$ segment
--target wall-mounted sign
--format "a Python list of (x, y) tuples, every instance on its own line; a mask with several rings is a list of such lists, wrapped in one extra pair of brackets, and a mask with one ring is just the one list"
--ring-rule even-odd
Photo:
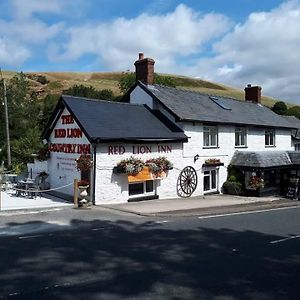
[[(81, 129), (77, 127), (71, 114), (65, 114), (60, 116), (60, 120), (61, 128), (54, 128), (52, 143), (49, 144), (49, 151), (52, 152), (62, 153), (83, 154), (90, 154), (91, 150), (91, 145), (87, 143), (79, 143), (87, 139), (82, 139), (85, 137)], [(53, 142), (55, 138), (56, 139), (75, 139), (71, 141), (71, 143), (66, 142), (66, 140), (62, 140), (58, 143)], [(68, 128), (68, 124), (74, 124), (74, 128)]]
[(83, 134), (82, 130), (78, 128), (71, 128), (63, 129), (65, 128), (54, 129), (54, 137), (57, 138), (82, 138)]
[(115, 145), (109, 145), (107, 151), (108, 155), (121, 155), (127, 152), (134, 154), (143, 154), (155, 152), (160, 153), (171, 153), (172, 151), (172, 146), (170, 145), (135, 145), (131, 146)]
[(91, 149), (90, 148), (90, 144), (73, 144), (55, 143), (50, 143), (49, 147), (49, 151), (52, 152), (62, 152), (67, 153), (86, 154), (90, 154)]

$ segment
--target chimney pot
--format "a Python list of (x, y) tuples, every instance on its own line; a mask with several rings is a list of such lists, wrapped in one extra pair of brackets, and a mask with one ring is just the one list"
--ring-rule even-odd
[(248, 84), (247, 87), (251, 87), (251, 84)]
[(144, 53), (139, 53), (139, 60), (145, 59), (144, 58)]

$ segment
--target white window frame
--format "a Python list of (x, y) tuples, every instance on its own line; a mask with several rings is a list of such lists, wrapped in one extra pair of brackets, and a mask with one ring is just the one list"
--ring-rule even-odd
[[(219, 178), (219, 169), (217, 168), (213, 168), (211, 169), (205, 169), (203, 172), (203, 194), (210, 193), (218, 192)], [(209, 177), (209, 181), (210, 189), (208, 190), (204, 190), (204, 179), (205, 177)], [(212, 188), (212, 184), (213, 180), (212, 177), (212, 172), (215, 172), (215, 188)], [(205, 172), (210, 172), (207, 174), (205, 174)]]
[[(247, 145), (247, 128), (245, 127), (235, 127), (235, 147), (246, 147)], [(242, 135), (244, 138), (244, 144), (242, 144)]]
[[(147, 180), (145, 181), (133, 182), (128, 184), (128, 195), (130, 199), (133, 198), (137, 198), (149, 196), (153, 196), (156, 195), (156, 180)], [(133, 195), (129, 195), (129, 186), (135, 184), (140, 184), (143, 183), (143, 193)], [(147, 192), (146, 189), (146, 182), (149, 181), (153, 181), (153, 190), (151, 192)]]
[[(206, 148), (218, 147), (218, 127), (216, 126), (209, 126), (205, 125), (204, 127), (203, 125), (203, 147)], [(205, 145), (206, 139), (206, 135), (208, 135), (208, 145)], [(212, 144), (213, 136), (215, 136), (215, 144)]]
[[(276, 145), (275, 142), (276, 132), (275, 134), (275, 129), (266, 129), (265, 132), (265, 147), (274, 147)], [(273, 139), (273, 143), (271, 143), (271, 136), (273, 136), (272, 139)]]

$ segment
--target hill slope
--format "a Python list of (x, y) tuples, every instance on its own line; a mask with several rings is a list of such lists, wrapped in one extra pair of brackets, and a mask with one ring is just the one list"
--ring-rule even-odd
[[(74, 85), (78, 85), (82, 84), (86, 86), (91, 86), (98, 90), (107, 89), (112, 90), (115, 95), (119, 95), (120, 93), (118, 86), (118, 81), (123, 74), (119, 72), (99, 72), (95, 73), (87, 72), (46, 72), (32, 73), (24, 73), (30, 78), (29, 80), (31, 88), (36, 91), (39, 96), (42, 97), (49, 93), (54, 94), (61, 94), (63, 90), (65, 90)], [(207, 94), (214, 95), (224, 96), (242, 100), (244, 100), (244, 91), (220, 84), (198, 79), (188, 77), (166, 74), (174, 80), (178, 88), (196, 91)], [(278, 100), (268, 97), (262, 96), (262, 102), (263, 104), (270, 107)], [(4, 71), (3, 74), (4, 78), (11, 79), (17, 72)], [(36, 78), (41, 75), (41, 76), (45, 76), (49, 83), (44, 84), (40, 83)]]

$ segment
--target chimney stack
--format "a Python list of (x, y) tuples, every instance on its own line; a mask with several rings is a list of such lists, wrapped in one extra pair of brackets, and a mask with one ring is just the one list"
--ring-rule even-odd
[(251, 86), (251, 84), (248, 84), (246, 88), (244, 89), (245, 93), (245, 101), (250, 101), (256, 103), (261, 103), (261, 92), (262, 88), (259, 86)]
[(149, 58), (144, 58), (144, 54), (143, 53), (139, 53), (139, 59), (134, 63), (136, 70), (136, 80), (139, 80), (143, 82), (144, 84), (149, 85), (153, 85), (154, 81), (154, 66), (155, 62), (153, 59)]

